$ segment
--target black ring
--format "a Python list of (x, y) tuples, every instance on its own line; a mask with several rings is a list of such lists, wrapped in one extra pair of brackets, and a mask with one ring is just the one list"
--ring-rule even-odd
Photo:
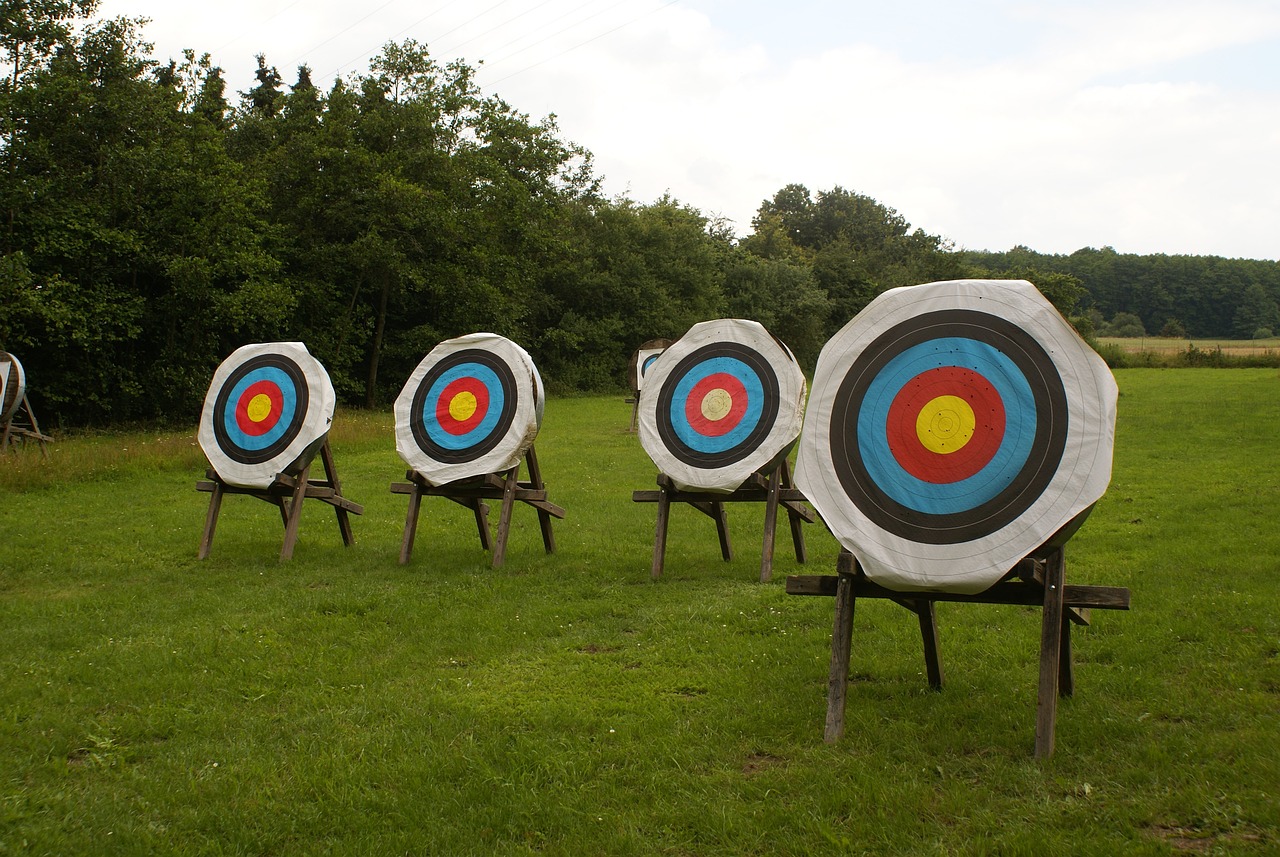
[[(518, 402), (518, 392), (514, 373), (506, 361), (490, 351), (482, 349), (465, 349), (443, 357), (426, 373), (414, 394), (410, 416), (410, 429), (419, 448), (432, 459), (445, 464), (460, 464), (479, 459), (494, 449), (507, 435), (513, 422)], [(454, 450), (440, 446), (430, 438), (423, 421), (423, 415), (426, 397), (439, 377), (459, 363), (481, 363), (495, 372), (503, 388), (503, 407), (496, 425), (482, 441), (464, 449)]]
[[(215, 398), (212, 429), (219, 449), (232, 460), (240, 464), (255, 465), (268, 461), (280, 454), (295, 440), (305, 423), (309, 400), (309, 387), (304, 373), (297, 363), (282, 354), (260, 354), (244, 362), (229, 375)], [(262, 367), (277, 368), (286, 374), (294, 385), (296, 405), (290, 424), (276, 441), (260, 450), (247, 450), (235, 443), (227, 434), (225, 427), (225, 417), (230, 395), (241, 379), (251, 372)]]
[[(656, 407), (656, 424), (658, 436), (671, 454), (683, 463), (695, 468), (710, 469), (725, 467), (744, 459), (760, 447), (773, 430), (778, 417), (780, 396), (778, 379), (773, 367), (767, 359), (755, 349), (737, 342), (715, 342), (697, 349), (684, 357), (668, 374), (660, 391)], [(761, 382), (764, 392), (760, 417), (746, 438), (731, 448), (712, 453), (705, 453), (691, 448), (679, 439), (670, 417), (673, 398), (681, 380), (697, 364), (719, 357), (729, 357), (745, 363), (756, 375)]]
[[(931, 544), (953, 544), (975, 540), (996, 532), (1016, 520), (1044, 493), (1060, 466), (1066, 443), (1068, 424), (1068, 402), (1063, 383), (1055, 364), (1039, 343), (1023, 329), (1005, 319), (978, 311), (956, 309), (933, 312), (904, 321), (884, 332), (855, 359), (841, 383), (833, 401), (829, 439), (833, 465), (840, 484), (859, 511), (885, 531), (913, 541)], [(991, 499), (972, 508), (952, 514), (932, 514), (911, 509), (890, 498), (869, 476), (853, 431), (869, 386), (890, 361), (911, 347), (946, 336), (980, 341), (1002, 352), (1018, 368), (1032, 391), (1036, 416), (1036, 428), (1029, 457), (1013, 481)]]

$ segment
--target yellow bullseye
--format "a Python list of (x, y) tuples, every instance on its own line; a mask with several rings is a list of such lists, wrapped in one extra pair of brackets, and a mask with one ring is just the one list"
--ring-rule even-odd
[(472, 417), (477, 409), (478, 403), (474, 394), (468, 391), (463, 391), (454, 396), (449, 404), (449, 415), (458, 422), (464, 422)]
[(255, 423), (259, 423), (265, 420), (271, 415), (272, 403), (270, 396), (260, 393), (251, 399), (246, 409), (247, 416)]
[(704, 418), (711, 421), (718, 421), (725, 418), (732, 411), (733, 401), (729, 392), (721, 388), (716, 388), (709, 391), (704, 397), (701, 403), (701, 412)]
[(917, 417), (916, 429), (919, 440), (924, 447), (934, 453), (947, 454), (961, 450), (972, 438), (976, 429), (976, 418), (971, 406), (963, 399), (955, 396), (945, 395), (933, 399), (924, 406)]

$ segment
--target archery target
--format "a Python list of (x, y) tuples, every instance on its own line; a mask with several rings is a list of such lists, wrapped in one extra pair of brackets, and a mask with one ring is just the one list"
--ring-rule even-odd
[(1027, 281), (965, 280), (894, 289), (876, 298), (825, 346), (820, 356), (797, 460), (796, 480), (843, 546), (853, 552), (870, 578), (892, 588), (978, 592), (999, 580), (1012, 566), (1088, 510), (1105, 493), (1111, 470), (1117, 389), (1109, 368)]
[(215, 472), (227, 483), (248, 487), (267, 488), (279, 473), (295, 475), (307, 466), (326, 438), (333, 417), (336, 397), (327, 372), (301, 343), (281, 342), (243, 346), (231, 354), (217, 369), (206, 395), (198, 439)]
[(650, 367), (639, 409), (639, 432), (642, 445), (659, 469), (680, 488), (728, 493), (735, 490), (757, 470), (770, 469), (789, 452), (801, 430), (806, 386), (804, 375), (790, 351), (755, 321), (723, 319), (696, 324)]
[(645, 383), (646, 376), (662, 352), (672, 344), (672, 340), (661, 338), (645, 341), (633, 354), (631, 362), (628, 368), (628, 378), (630, 389), (637, 392), (641, 391)]
[(651, 368), (665, 349), (658, 348), (656, 349), (641, 349), (637, 352), (636, 361), (636, 376), (637, 380), (636, 387), (637, 391), (643, 390), (647, 374)]
[(0, 423), (7, 422), (15, 415), (24, 398), (26, 382), (25, 375), (21, 362), (13, 355), (7, 352), (0, 352)]
[(397, 451), (410, 466), (434, 486), (474, 476), (500, 472), (515, 466), (534, 440), (540, 426), (545, 398), (541, 379), (528, 352), (508, 339), (491, 333), (477, 333), (442, 342), (423, 359), (407, 381), (395, 404)]

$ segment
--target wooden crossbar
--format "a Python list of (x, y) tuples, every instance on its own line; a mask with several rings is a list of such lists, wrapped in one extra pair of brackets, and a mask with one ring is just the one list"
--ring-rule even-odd
[(906, 592), (891, 590), (869, 580), (850, 552), (842, 551), (837, 562), (837, 575), (788, 576), (786, 590), (791, 595), (836, 597), (828, 687), (828, 702), (824, 740), (832, 744), (843, 735), (855, 603), (858, 598), (889, 599), (916, 613), (921, 630), (929, 686), (939, 690), (943, 685), (943, 675), (934, 603), (939, 602), (1004, 604), (1042, 607), (1041, 647), (1035, 742), (1035, 758), (1048, 758), (1053, 752), (1058, 698), (1075, 692), (1070, 629), (1073, 624), (1088, 625), (1090, 609), (1129, 610), (1131, 596), (1127, 588), (1065, 584), (1065, 552), (1060, 545), (1020, 561), (1005, 578), (982, 593), (970, 594), (938, 591)]
[[(555, 542), (551, 522), (552, 518), (564, 519), (566, 511), (549, 500), (534, 447), (530, 446), (524, 455), (529, 475), (528, 481), (519, 481), (519, 463), (502, 473), (487, 474), (437, 486), (430, 484), (423, 475), (411, 469), (406, 474), (406, 482), (391, 483), (391, 493), (409, 495), (409, 502), (399, 560), (401, 566), (409, 562), (416, 537), (422, 499), (429, 496), (442, 497), (470, 509), (473, 513), (483, 550), (492, 551), (492, 568), (500, 567), (504, 562), (514, 505), (519, 502), (532, 507), (537, 511), (545, 552), (549, 554), (555, 552)], [(500, 501), (499, 523), (496, 541), (491, 538), (488, 518), (489, 508), (485, 500)]]

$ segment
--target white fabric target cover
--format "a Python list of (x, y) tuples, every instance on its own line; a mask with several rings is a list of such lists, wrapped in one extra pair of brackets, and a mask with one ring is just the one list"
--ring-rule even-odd
[(9, 421), (15, 414), (20, 406), (25, 394), (25, 374), (21, 363), (15, 355), (4, 352), (0, 362), (0, 423)]
[(804, 375), (788, 348), (754, 320), (722, 319), (696, 324), (649, 367), (639, 404), (638, 425), (641, 444), (660, 470), (681, 489), (731, 493), (757, 470), (771, 470), (790, 451), (802, 428), (806, 385)]
[(406, 463), (434, 486), (472, 477), (505, 471), (518, 464), (522, 455), (534, 442), (542, 420), (545, 397), (542, 381), (530, 354), (509, 339), (492, 333), (475, 333), (441, 342), (421, 361), (407, 381), (394, 405), (397, 451)]
[(880, 295), (828, 342), (819, 358), (798, 453), (796, 481), (842, 545), (853, 553), (871, 580), (893, 589), (980, 592), (1001, 579), (1018, 561), (1041, 546), (1100, 499), (1110, 481), (1118, 390), (1109, 368), (1030, 282), (1018, 280), (955, 280), (894, 289)]
[(231, 354), (216, 370), (206, 396), (198, 434), (199, 442), (215, 472), (227, 483), (252, 488), (268, 488), (279, 473), (298, 475), (310, 462), (326, 438), (333, 419), (336, 397), (330, 378), (322, 365), (297, 341), (245, 345)]

